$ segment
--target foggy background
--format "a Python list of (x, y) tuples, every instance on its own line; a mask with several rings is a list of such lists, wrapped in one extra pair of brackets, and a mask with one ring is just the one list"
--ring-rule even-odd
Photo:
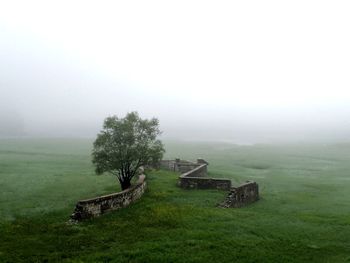
[(116, 114), (121, 117), (131, 111), (138, 111), (143, 118), (159, 117), (163, 138), (171, 139), (228, 141), (238, 143), (301, 142), (305, 141), (322, 142), (349, 141), (350, 135), (350, 3), (345, 1), (20, 1), (0, 1), (0, 137), (24, 136), (29, 137), (94, 137), (101, 127), (105, 117)]

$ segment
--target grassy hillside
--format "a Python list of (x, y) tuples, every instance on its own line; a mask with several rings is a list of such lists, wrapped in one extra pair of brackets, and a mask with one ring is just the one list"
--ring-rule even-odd
[(216, 204), (224, 199), (226, 193), (212, 190), (183, 190), (176, 187), (177, 174), (164, 171), (151, 172), (148, 176), (148, 190), (141, 200), (127, 208), (78, 225), (68, 225), (66, 222), (77, 200), (119, 190), (115, 178), (108, 176), (95, 176), (90, 159), (91, 140), (70, 140), (28, 139), (24, 140), (0, 140), (0, 262), (7, 262), (218, 262), (350, 262), (350, 144), (322, 145), (237, 146), (219, 143), (204, 143), (166, 142), (167, 158), (179, 157), (189, 159), (204, 158), (210, 162), (209, 171), (211, 176), (231, 178), (235, 184), (250, 178), (259, 182), (262, 200), (248, 207), (240, 209), (217, 209)]

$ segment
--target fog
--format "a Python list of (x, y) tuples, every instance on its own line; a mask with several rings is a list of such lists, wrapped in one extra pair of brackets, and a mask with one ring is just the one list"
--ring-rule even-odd
[(331, 142), (350, 141), (350, 3), (346, 1), (67, 1), (14, 1), (0, 2), (0, 137), (94, 137), (101, 127), (104, 118), (111, 115), (122, 116), (131, 111), (138, 111), (143, 118), (155, 117), (159, 118), (164, 139), (226, 141), (241, 143), (304, 142)]

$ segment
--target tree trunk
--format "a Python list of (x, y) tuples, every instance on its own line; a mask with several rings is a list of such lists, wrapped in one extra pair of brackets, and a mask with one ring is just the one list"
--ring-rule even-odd
[(124, 177), (124, 180), (120, 182), (122, 190), (124, 190), (128, 189), (131, 185), (130, 180), (129, 179), (125, 179)]

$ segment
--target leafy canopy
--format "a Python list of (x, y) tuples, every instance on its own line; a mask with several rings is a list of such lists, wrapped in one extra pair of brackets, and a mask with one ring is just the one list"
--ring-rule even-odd
[(157, 164), (162, 158), (165, 151), (162, 142), (156, 138), (162, 133), (159, 129), (159, 122), (157, 118), (147, 119), (141, 119), (136, 111), (127, 114), (123, 119), (116, 116), (109, 117), (104, 120), (103, 128), (97, 137), (93, 145), (92, 161), (96, 168), (96, 173), (99, 174), (106, 172), (116, 175), (123, 189), (130, 187), (130, 181), (137, 173), (138, 169), (142, 166)]

